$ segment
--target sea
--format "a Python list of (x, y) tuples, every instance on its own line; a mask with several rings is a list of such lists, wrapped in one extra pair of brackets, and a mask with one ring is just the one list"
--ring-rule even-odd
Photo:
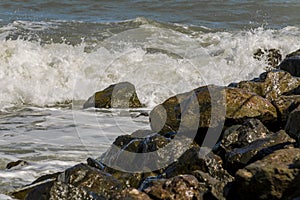
[[(226, 85), (230, 83), (254, 78), (266, 70), (267, 59), (254, 60), (253, 55), (257, 49), (278, 49), (283, 56), (300, 48), (300, 1), (295, 0), (172, 0), (159, 1), (155, 0), (122, 0), (118, 1), (88, 0), (83, 1), (75, 0), (2, 0), (0, 4), (0, 199), (11, 199), (9, 193), (31, 182), (42, 175), (62, 171), (71, 166), (83, 162), (89, 157), (96, 158), (106, 151), (117, 136), (131, 133), (137, 130), (150, 129), (148, 117), (139, 113), (149, 113), (153, 107), (161, 103), (169, 97), (207, 84)], [(127, 80), (135, 85), (138, 97), (145, 107), (137, 109), (83, 109), (82, 105), (94, 92), (102, 90), (110, 85)], [(27, 163), (7, 170), (7, 163), (23, 159)]]

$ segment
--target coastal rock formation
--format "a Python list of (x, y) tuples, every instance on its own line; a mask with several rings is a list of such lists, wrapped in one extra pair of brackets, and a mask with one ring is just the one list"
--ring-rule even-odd
[[(300, 115), (299, 78), (291, 76), (288, 72), (278, 70), (264, 73), (252, 81), (245, 81), (225, 87), (210, 85), (197, 88), (189, 92), (183, 93), (170, 98), (153, 109), (150, 114), (150, 123), (152, 130), (139, 130), (129, 135), (120, 135), (106, 152), (96, 159), (88, 158), (86, 164), (79, 164), (62, 172), (42, 176), (29, 185), (15, 191), (11, 195), (19, 199), (88, 199), (92, 200), (107, 199), (112, 200), (116, 199), (139, 200), (162, 199), (234, 200), (267, 199), (300, 199), (300, 151), (299, 147), (300, 127), (299, 123)], [(114, 100), (104, 92), (100, 93), (100, 101), (97, 94), (86, 102), (86, 108), (90, 105), (94, 106), (96, 101), (104, 107), (113, 107)], [(207, 136), (209, 128), (212, 134), (219, 131), (210, 149), (201, 143)], [(126, 108), (122, 95), (115, 105)], [(124, 96), (129, 99), (137, 94), (130, 93)], [(107, 90), (112, 95), (114, 86), (110, 86)], [(300, 55), (296, 52), (291, 57)], [(15, 165), (11, 163), (7, 168)]]
[(279, 68), (290, 73), (293, 76), (300, 77), (300, 49), (287, 55), (285, 59), (283, 60), (279, 66)]
[(277, 199), (298, 199), (300, 196), (299, 188), (300, 182), (300, 149), (296, 148), (289, 149), (282, 149), (275, 152), (258, 161), (249, 165), (243, 169), (238, 170), (235, 177), (235, 192), (234, 190), (235, 199), (247, 200), (258, 199), (266, 199), (270, 200)]
[(227, 170), (232, 174), (234, 174), (237, 170), (242, 168), (255, 161), (260, 159), (276, 150), (285, 148), (288, 146), (292, 146), (295, 141), (291, 138), (289, 136), (285, 131), (281, 130), (279, 132), (271, 134), (264, 138), (256, 140), (251, 143), (250, 144), (240, 148), (236, 148), (229, 152), (225, 154), (225, 161), (226, 161), (225, 165)]
[(142, 105), (136, 93), (134, 85), (128, 82), (122, 82), (120, 83), (111, 85), (103, 90), (98, 92), (97, 92), (92, 96), (84, 103), (83, 108), (95, 107), (98, 108), (137, 108), (142, 107)]
[(207, 128), (216, 127), (225, 123), (225, 125), (236, 124), (240, 123), (249, 118), (256, 118), (267, 124), (277, 121), (277, 115), (275, 107), (267, 100), (257, 95), (238, 88), (222, 87), (211, 85), (197, 88), (192, 91), (174, 96), (168, 99), (164, 102), (153, 109), (150, 114), (150, 122), (152, 130), (161, 134), (164, 134), (170, 132), (178, 132), (179, 130), (183, 132), (191, 131), (198, 131), (202, 129), (206, 130)]
[(300, 106), (299, 106), (293, 111), (292, 111), (288, 118), (285, 129), (288, 134), (293, 138), (297, 140), (298, 144), (300, 141), (299, 142), (300, 138)]
[(300, 79), (296, 77), (292, 77), (290, 73), (284, 71), (280, 71), (276, 70), (278, 71), (271, 71), (263, 73), (259, 76), (259, 78), (254, 79), (251, 81), (242, 81), (236, 84), (235, 86), (249, 92), (252, 92), (267, 99), (271, 101), (275, 100), (282, 95), (286, 95), (297, 94), (299, 93)]
[(181, 175), (166, 180), (162, 179), (153, 181), (150, 187), (149, 187), (144, 190), (152, 199), (163, 200), (167, 199), (170, 200), (175, 200), (179, 199), (184, 200), (202, 200), (200, 190), (200, 184), (196, 178), (192, 175)]
[(265, 138), (272, 133), (257, 119), (248, 119), (241, 125), (235, 125), (228, 128), (224, 131), (221, 141), (217, 144), (215, 145), (214, 152), (215, 152), (222, 157), (225, 158), (225, 154), (227, 154), (234, 150), (236, 148), (241, 148), (246, 146), (250, 144), (256, 140)]

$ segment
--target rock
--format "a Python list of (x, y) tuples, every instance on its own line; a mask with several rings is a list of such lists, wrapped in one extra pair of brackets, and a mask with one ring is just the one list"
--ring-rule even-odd
[(121, 191), (121, 192), (115, 195), (112, 199), (117, 200), (125, 200), (123, 199), (128, 200), (151, 200), (151, 198), (146, 194), (134, 188), (128, 188)]
[(276, 107), (279, 120), (281, 123), (281, 127), (284, 128), (288, 118), (289, 114), (296, 108), (300, 105), (300, 95), (292, 95), (290, 96), (281, 96), (276, 99), (273, 101), (273, 105)]
[(150, 114), (150, 123), (152, 130), (162, 135), (171, 132), (178, 132), (179, 128), (180, 128), (181, 133), (188, 133), (190, 138), (194, 138), (195, 134), (194, 133), (198, 131), (196, 141), (201, 144), (208, 128), (215, 128), (217, 129), (223, 126), (225, 119), (226, 125), (236, 124), (240, 123), (249, 118), (255, 118), (259, 119), (264, 123), (274, 123), (277, 119), (277, 115), (275, 107), (267, 100), (257, 95), (245, 91), (238, 88), (222, 87), (212, 85), (200, 87), (192, 91), (174, 96), (168, 99), (164, 102), (153, 109)]
[(179, 199), (184, 200), (202, 200), (201, 195), (199, 190), (200, 186), (199, 182), (198, 181), (194, 176), (190, 175), (181, 175), (168, 179), (162, 179), (153, 181), (151, 186), (145, 189), (144, 192), (147, 193), (150, 198), (158, 200), (162, 200), (166, 199), (171, 200), (175, 200)]
[(264, 138), (256, 140), (248, 145), (241, 148), (237, 148), (232, 150), (232, 151), (227, 153), (225, 156), (226, 163), (225, 164), (227, 170), (232, 174), (234, 174), (237, 170), (242, 168), (255, 161), (261, 159), (267, 155), (268, 155), (276, 150), (280, 149), (285, 148), (289, 145), (292, 146), (295, 141), (291, 138), (287, 134), (284, 130), (279, 131), (279, 132), (271, 134)]
[(300, 106), (299, 106), (294, 110), (292, 111), (288, 118), (285, 129), (287, 133), (299, 143), (300, 135)]
[(295, 197), (299, 197), (300, 185), (300, 168), (293, 167), (296, 160), (300, 158), (300, 149), (296, 148), (292, 148), (288, 149), (282, 149), (275, 152), (247, 166), (243, 169), (238, 170), (235, 177), (234, 190), (231, 191), (232, 195), (237, 199), (245, 200), (260, 199), (265, 199), (269, 200), (278, 199), (295, 199)]
[(267, 72), (261, 74), (260, 77), (251, 81), (242, 81), (240, 82), (235, 86), (249, 92), (252, 92), (269, 100), (272, 101), (283, 95), (299, 94), (300, 79), (295, 77), (293, 77), (287, 72), (278, 70), (274, 71), (275, 70)]
[(230, 153), (233, 149), (237, 148), (241, 148), (246, 146), (258, 139), (262, 139), (266, 137), (272, 133), (257, 119), (248, 119), (241, 125), (235, 125), (225, 130), (222, 138), (220, 142), (215, 146), (214, 151), (215, 152), (219, 155), (224, 158), (226, 154)]
[[(143, 138), (138, 137), (144, 134), (136, 132), (134, 135), (124, 135), (117, 137), (112, 146), (103, 154), (97, 160), (105, 165), (118, 171), (122, 171), (134, 173), (137, 172), (150, 172), (162, 168), (159, 162), (164, 160), (166, 152), (164, 152), (171, 148), (169, 147), (164, 150), (164, 147), (169, 144), (170, 140), (158, 134), (153, 134)], [(109, 173), (115, 174), (111, 171)], [(172, 154), (171, 150), (169, 153)]]
[(9, 169), (17, 167), (21, 167), (29, 164), (27, 163), (29, 162), (27, 162), (23, 160), (19, 160), (11, 162), (6, 165), (6, 169)]
[(45, 176), (40, 178), (31, 185), (25, 187), (24, 189), (17, 193), (18, 192), (12, 193), (16, 197), (26, 197), (26, 199), (67, 199), (71, 197), (75, 197), (72, 199), (107, 199), (112, 197), (116, 193), (121, 191), (125, 187), (119, 181), (110, 175), (99, 170), (95, 168), (89, 166), (85, 164), (79, 164), (72, 167), (59, 174), (54, 174), (51, 176)]
[(208, 150), (209, 152), (210, 153), (202, 152), (201, 153), (200, 148), (198, 145), (194, 145), (189, 149), (175, 162), (168, 166), (164, 172), (166, 178), (170, 178), (181, 174), (190, 174), (194, 171), (199, 170), (209, 174), (212, 177), (220, 181), (227, 182), (232, 181), (233, 177), (225, 170), (223, 168), (223, 164), (222, 160), (219, 156)]
[(253, 57), (258, 60), (265, 60), (267, 62), (268, 66), (265, 68), (268, 70), (272, 69), (277, 68), (277, 66), (282, 59), (282, 56), (279, 50), (277, 49), (257, 49), (255, 52)]
[(194, 175), (196, 177), (200, 184), (200, 191), (202, 195), (203, 193), (203, 198), (204, 200), (208, 199), (209, 200), (213, 199), (220, 200), (225, 200), (225, 193), (227, 182), (229, 182), (230, 181), (225, 181), (223, 182), (212, 177), (209, 174), (199, 170), (197, 170), (192, 173), (192, 175)]
[(134, 85), (128, 82), (122, 82), (120, 83), (111, 85), (103, 90), (98, 92), (97, 92), (92, 96), (84, 103), (83, 108), (95, 107), (98, 108), (137, 108), (142, 107), (142, 105), (136, 93)]
[(279, 67), (280, 69), (288, 72), (293, 76), (300, 77), (300, 49), (286, 56), (286, 58), (280, 63)]

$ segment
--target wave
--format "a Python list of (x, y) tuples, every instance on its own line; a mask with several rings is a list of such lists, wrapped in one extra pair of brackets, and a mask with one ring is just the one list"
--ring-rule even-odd
[(20, 21), (9, 24), (0, 28), (0, 80), (1, 86), (0, 108), (4, 109), (8, 107), (26, 104), (40, 106), (52, 105), (58, 102), (87, 99), (91, 94), (106, 87), (111, 84), (123, 81), (132, 82), (136, 87), (139, 98), (150, 108), (172, 95), (182, 92), (207, 84), (213, 84), (226, 85), (232, 82), (253, 78), (263, 72), (267, 62), (253, 59), (253, 54), (257, 48), (277, 48), (285, 55), (299, 48), (298, 44), (300, 32), (299, 27), (291, 26), (276, 30), (260, 28), (249, 30), (230, 31), (218, 30), (213, 30), (203, 27), (196, 27), (177, 24), (163, 23), (142, 18), (120, 22), (100, 23), (72, 22), (62, 21), (40, 22), (28, 22)]

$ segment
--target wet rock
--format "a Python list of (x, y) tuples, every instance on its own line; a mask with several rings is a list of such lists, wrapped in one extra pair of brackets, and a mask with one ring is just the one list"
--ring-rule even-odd
[(300, 49), (292, 53), (287, 55), (285, 59), (280, 63), (279, 68), (290, 73), (293, 77), (294, 76), (300, 77)]
[(292, 111), (288, 118), (288, 120), (285, 129), (288, 134), (293, 138), (297, 140), (298, 144), (299, 143), (300, 135), (300, 106), (299, 106), (293, 111)]
[(272, 71), (266, 72), (261, 74), (260, 77), (251, 81), (242, 81), (238, 83), (237, 83), (236, 87), (240, 88), (246, 91), (255, 93), (256, 94), (268, 99), (268, 100), (272, 101), (283, 95), (299, 94), (300, 79), (296, 77), (293, 77), (287, 72), (279, 70), (275, 71), (274, 70)]
[(294, 139), (290, 138), (290, 136), (283, 130), (279, 131), (279, 132), (271, 134), (264, 138), (256, 140), (248, 145), (241, 148), (237, 148), (232, 150), (232, 151), (227, 153), (225, 156), (226, 163), (225, 164), (227, 170), (233, 174), (238, 170), (255, 161), (261, 159), (267, 155), (268, 155), (276, 150), (284, 148), (287, 148), (288, 146), (292, 146), (295, 141)]
[(193, 171), (199, 170), (209, 174), (212, 177), (220, 181), (226, 182), (225, 183), (233, 180), (233, 178), (227, 171), (223, 169), (223, 162), (221, 158), (217, 155), (207, 149), (208, 153), (204, 150), (200, 150), (200, 148), (198, 145), (194, 145), (189, 149), (175, 162), (168, 166), (164, 172), (166, 178), (170, 178), (181, 174), (189, 174), (193, 173)]
[(287, 121), (289, 114), (296, 108), (300, 105), (300, 95), (292, 95), (290, 96), (281, 96), (274, 100), (273, 103), (277, 110), (279, 121), (281, 122), (281, 126), (283, 129)]
[(245, 91), (237, 88), (222, 87), (211, 85), (198, 88), (190, 92), (184, 93), (170, 98), (153, 109), (150, 114), (150, 122), (152, 130), (161, 134), (180, 131), (184, 133), (188, 133), (190, 137), (194, 138), (196, 131), (199, 142), (197, 143), (201, 144), (208, 128), (217, 128), (223, 125), (225, 120), (227, 125), (240, 123), (249, 118), (258, 118), (264, 123), (272, 123), (277, 120), (277, 115), (275, 107), (267, 100), (257, 95)]
[(70, 168), (59, 174), (55, 174), (49, 179), (45, 176), (34, 184), (28, 186), (24, 188), (25, 194), (26, 199), (67, 199), (74, 196), (73, 200), (74, 199), (107, 199), (112, 197), (116, 193), (121, 191), (124, 187), (119, 181), (110, 175), (99, 170), (95, 168), (89, 166), (85, 164), (79, 164), (75, 166)]
[[(159, 159), (164, 160), (164, 148), (170, 141), (170, 140), (158, 134), (153, 134), (148, 136), (144, 138), (136, 137), (134, 136), (141, 136), (143, 133), (136, 133), (133, 135), (124, 135), (120, 136), (116, 139), (111, 147), (103, 154), (102, 154), (98, 160), (103, 163), (109, 167), (117, 170), (135, 173), (136, 172), (146, 171), (150, 172), (161, 168), (159, 165)], [(170, 147), (165, 150), (170, 149)], [(169, 153), (171, 154), (171, 150)]]
[(101, 91), (97, 92), (92, 96), (84, 103), (83, 108), (95, 107), (98, 108), (137, 108), (142, 107), (142, 105), (137, 96), (134, 85), (128, 82), (122, 82), (120, 83), (111, 85), (108, 87)]
[(225, 154), (226, 154), (230, 153), (233, 149), (237, 148), (241, 148), (246, 146), (258, 139), (261, 139), (267, 137), (267, 135), (271, 134), (271, 132), (257, 119), (248, 119), (241, 125), (235, 125), (225, 130), (221, 141), (215, 146), (214, 151), (215, 152), (219, 155), (224, 158)]
[(151, 200), (151, 198), (146, 194), (145, 193), (138, 190), (134, 188), (128, 188), (121, 191), (121, 192), (115, 195), (112, 199), (119, 200), (125, 200), (123, 199), (128, 200)]
[(165, 200), (163, 199), (175, 200), (179, 199), (184, 200), (202, 200), (201, 195), (199, 190), (200, 186), (199, 182), (198, 181), (194, 176), (190, 175), (182, 175), (167, 179), (162, 179), (153, 181), (151, 186), (145, 189), (144, 192), (148, 194), (149, 197), (155, 199), (160, 200), (158, 199)]
[(227, 183), (225, 180), (224, 182), (214, 178), (209, 175), (209, 174), (199, 170), (197, 170), (192, 173), (192, 175), (194, 175), (196, 177), (200, 184), (200, 191), (202, 195), (203, 193), (203, 199), (206, 200), (206, 199), (210, 200), (214, 199), (219, 200), (225, 200), (225, 199), (226, 187)]
[(280, 50), (276, 49), (263, 49), (259, 48), (254, 52), (254, 56), (253, 57), (258, 60), (264, 60), (269, 65), (265, 68), (268, 70), (272, 70), (271, 69), (277, 68), (277, 66), (282, 59), (282, 54), (281, 56)]
[(291, 148), (289, 149), (282, 149), (275, 152), (265, 157), (261, 160), (255, 162), (247, 166), (243, 169), (238, 170), (235, 177), (234, 190), (230, 192), (232, 192), (236, 199), (246, 200), (259, 199), (265, 199), (269, 200), (278, 199), (295, 199), (295, 197), (299, 197), (300, 185), (300, 168), (293, 167), (296, 159), (300, 158), (300, 149), (296, 148)]
[(11, 162), (6, 165), (6, 169), (16, 168), (17, 167), (21, 167), (29, 164), (27, 163), (29, 162), (27, 162), (23, 160), (19, 160)]

